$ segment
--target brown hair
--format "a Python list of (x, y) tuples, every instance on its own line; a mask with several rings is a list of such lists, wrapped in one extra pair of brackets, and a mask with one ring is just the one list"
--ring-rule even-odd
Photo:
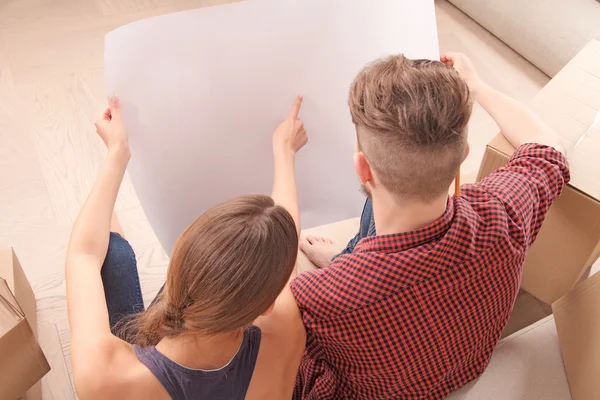
[(349, 104), (353, 121), (357, 128), (358, 145), (383, 185), (400, 199), (410, 198), (425, 201), (431, 201), (447, 191), (462, 163), (467, 142), (467, 126), (472, 110), (472, 103), (467, 85), (455, 70), (438, 61), (426, 60), (410, 60), (401, 55), (394, 55), (366, 66), (357, 76), (350, 89)]
[(229, 332), (248, 326), (273, 304), (288, 280), (295, 265), (298, 249), (298, 237), (293, 218), (283, 207), (276, 205), (270, 197), (259, 195), (249, 195), (235, 198), (213, 207), (203, 214), (181, 234), (176, 243), (171, 257), (164, 289), (147, 311), (140, 313), (119, 329), (119, 336), (131, 342), (144, 346), (155, 345), (164, 337), (173, 337), (188, 333), (199, 333), (209, 335)]

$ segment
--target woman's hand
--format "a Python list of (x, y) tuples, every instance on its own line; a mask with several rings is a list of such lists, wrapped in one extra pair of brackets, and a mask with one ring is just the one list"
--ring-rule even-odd
[(273, 147), (275, 154), (283, 153), (293, 155), (303, 147), (308, 141), (308, 137), (302, 120), (298, 118), (302, 103), (302, 96), (298, 96), (294, 102), (292, 109), (286, 119), (278, 126), (273, 135)]
[(96, 130), (110, 152), (116, 151), (120, 152), (124, 152), (129, 155), (128, 135), (122, 119), (120, 104), (119, 100), (116, 95), (112, 95), (109, 100), (109, 106), (95, 123)]

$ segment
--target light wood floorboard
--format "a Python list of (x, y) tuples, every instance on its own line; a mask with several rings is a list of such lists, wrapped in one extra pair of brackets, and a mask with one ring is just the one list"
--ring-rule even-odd
[[(42, 346), (56, 367), (44, 386), (45, 399), (74, 397), (70, 382), (69, 329), (67, 320), (63, 266), (70, 228), (92, 184), (104, 150), (94, 131), (92, 122), (106, 103), (103, 76), (103, 39), (107, 32), (126, 23), (155, 15), (229, 2), (225, 0), (5, 0), (0, 3), (0, 246), (14, 248), (36, 293)], [(494, 86), (523, 101), (529, 101), (548, 80), (546, 76), (446, 1), (436, 1), (441, 50), (461, 51), (471, 56), (482, 76)], [(127, 177), (118, 199), (117, 212), (128, 238), (136, 251), (145, 299), (149, 302), (162, 284), (168, 260), (145, 217)], [(463, 170), (464, 176), (474, 177), (486, 142), (498, 131), (493, 122), (477, 105), (470, 127), (471, 154)]]

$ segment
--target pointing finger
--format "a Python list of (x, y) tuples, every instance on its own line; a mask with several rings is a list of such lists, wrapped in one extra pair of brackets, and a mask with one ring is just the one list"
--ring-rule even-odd
[(301, 107), (303, 99), (303, 96), (299, 95), (300, 96), (297, 96), (290, 112), (290, 117), (294, 118), (298, 118), (298, 117)]

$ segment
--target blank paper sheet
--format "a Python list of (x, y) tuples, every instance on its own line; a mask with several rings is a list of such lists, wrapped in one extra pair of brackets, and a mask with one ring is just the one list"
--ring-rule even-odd
[(286, 116), (296, 95), (305, 95), (301, 115), (309, 136), (309, 144), (297, 155), (297, 177), (303, 228), (359, 216), (364, 200), (353, 166), (355, 135), (347, 104), (348, 89), (355, 76), (366, 63), (389, 54), (402, 53), (412, 58), (439, 58), (433, 0), (249, 0), (243, 2), (182, 12), (134, 22), (110, 32), (105, 38), (105, 75), (107, 92), (117, 94), (121, 98), (124, 120), (129, 132), (132, 155), (129, 171), (142, 206), (165, 250), (169, 253), (178, 235), (209, 207), (233, 196), (251, 193), (270, 194), (273, 176), (271, 134)]

